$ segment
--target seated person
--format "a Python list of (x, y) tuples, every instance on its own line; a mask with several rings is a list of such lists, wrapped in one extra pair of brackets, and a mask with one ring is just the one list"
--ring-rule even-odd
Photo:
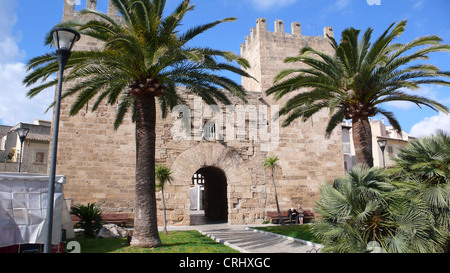
[(295, 221), (297, 225), (299, 222), (299, 214), (292, 206), (288, 211), (288, 216), (291, 223), (294, 218), (295, 218)]
[(298, 212), (298, 216), (299, 224), (303, 224), (303, 221), (304, 211), (300, 204), (299, 204), (297, 208)]

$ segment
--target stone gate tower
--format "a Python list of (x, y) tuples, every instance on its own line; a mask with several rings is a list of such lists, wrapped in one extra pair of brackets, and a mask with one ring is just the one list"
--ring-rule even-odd
[[(324, 136), (328, 117), (326, 112), (320, 113), (307, 122), (296, 121), (286, 128), (279, 127), (279, 123), (271, 118), (283, 102), (276, 102), (264, 95), (264, 91), (271, 86), (274, 76), (287, 66), (283, 61), (285, 57), (297, 55), (302, 47), (308, 45), (330, 53), (331, 49), (326, 38), (322, 36), (315, 37), (301, 35), (300, 23), (293, 23), (291, 33), (284, 33), (284, 21), (276, 20), (274, 32), (268, 31), (265, 18), (259, 18), (241, 48), (241, 55), (249, 60), (252, 67), (249, 71), (258, 81), (243, 79), (242, 83), (248, 92), (248, 105), (232, 97), (233, 106), (218, 105), (219, 114), (211, 114), (208, 107), (196, 96), (182, 87), (177, 90), (185, 100), (187, 106), (179, 108), (165, 119), (161, 119), (161, 112), (157, 113), (157, 128), (156, 161), (172, 168), (174, 181), (165, 188), (168, 225), (189, 225), (191, 221), (191, 209), (202, 209), (207, 218), (226, 221), (231, 224), (250, 224), (263, 222), (267, 211), (276, 209), (270, 174), (264, 170), (262, 163), (267, 155), (277, 155), (280, 160), (280, 168), (276, 170), (275, 176), (280, 206), (283, 210), (300, 203), (304, 207), (313, 207), (318, 197), (320, 185), (344, 174), (341, 133), (338, 129), (327, 140)], [(73, 204), (95, 202), (106, 212), (128, 212), (133, 216), (134, 198), (135, 146), (134, 126), (128, 114), (117, 131), (112, 129), (117, 107), (104, 104), (92, 113), (89, 104), (75, 116), (69, 118), (69, 107), (76, 97), (64, 99), (61, 106), (60, 129), (57, 172), (66, 176), (65, 197), (73, 199)], [(190, 115), (192, 130), (187, 137), (175, 137), (174, 133), (183, 115)], [(91, 20), (89, 16), (79, 14), (69, 2), (65, 1), (63, 20)], [(97, 49), (102, 46), (99, 42), (87, 37), (82, 37), (73, 50), (86, 50)], [(109, 3), (108, 13), (120, 20), (114, 8)], [(162, 206), (158, 204), (159, 212), (158, 221), (162, 224)], [(88, 1), (87, 8), (95, 8), (97, 1)], [(332, 36), (332, 29), (327, 27), (324, 32)], [(64, 85), (65, 90), (71, 87), (69, 83)], [(263, 137), (266, 128), (269, 136)]]
[(286, 33), (284, 23), (281, 19), (274, 22), (274, 32), (267, 31), (267, 23), (265, 18), (258, 18), (256, 22), (256, 27), (250, 29), (250, 35), (245, 38), (245, 43), (241, 44), (241, 56), (249, 60), (252, 66), (249, 73), (259, 81), (248, 78), (242, 78), (242, 84), (249, 90), (263, 92), (272, 86), (274, 77), (283, 69), (298, 67), (298, 64), (287, 64), (283, 62), (286, 57), (298, 56), (301, 49), (306, 46), (310, 46), (320, 51), (332, 54), (332, 49), (326, 37), (328, 35), (333, 37), (333, 31), (331, 27), (325, 27), (323, 36), (303, 36), (301, 30), (301, 25), (298, 21), (291, 24), (291, 33)]

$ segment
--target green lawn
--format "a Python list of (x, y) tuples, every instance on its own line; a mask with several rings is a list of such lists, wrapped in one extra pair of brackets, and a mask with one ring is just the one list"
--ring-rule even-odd
[(321, 243), (314, 235), (310, 229), (310, 225), (285, 225), (284, 227), (280, 226), (255, 227), (253, 228), (260, 230), (279, 234), (299, 239), (316, 243)]
[(85, 238), (77, 238), (76, 241), (80, 242), (81, 249), (81, 253), (239, 253), (239, 252), (227, 246), (216, 242), (210, 238), (201, 234), (197, 231), (169, 231), (169, 235), (159, 234), (162, 242), (162, 246), (157, 248), (137, 248), (126, 245), (127, 239), (107, 239)]

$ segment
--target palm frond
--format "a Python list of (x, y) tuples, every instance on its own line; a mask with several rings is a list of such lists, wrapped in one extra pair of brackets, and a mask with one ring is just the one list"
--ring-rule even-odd
[[(84, 22), (71, 20), (56, 25), (70, 27), (77, 30), (83, 35), (103, 41), (103, 48), (90, 51), (74, 51), (66, 66), (67, 73), (64, 77), (64, 83), (75, 82), (63, 94), (64, 98), (77, 95), (70, 114), (75, 115), (89, 100), (95, 100), (91, 110), (96, 111), (103, 101), (112, 105), (119, 103), (115, 124), (116, 130), (127, 111), (131, 111), (133, 121), (135, 104), (134, 94), (140, 94), (135, 88), (142, 88), (142, 93), (158, 89), (159, 102), (165, 118), (171, 107), (182, 101), (174, 87), (184, 85), (190, 90), (196, 93), (208, 103), (231, 103), (226, 92), (247, 101), (246, 92), (241, 85), (226, 77), (217, 75), (217, 72), (226, 71), (246, 77), (251, 77), (244, 69), (249, 67), (248, 61), (233, 53), (204, 47), (189, 48), (183, 44), (199, 35), (222, 23), (233, 21), (236, 18), (227, 18), (191, 28), (182, 34), (178, 34), (184, 16), (195, 7), (189, 0), (182, 1), (174, 11), (164, 17), (165, 0), (110, 0), (122, 18), (118, 21), (115, 17), (98, 11), (86, 9), (80, 12), (80, 16), (90, 16), (89, 20)], [(53, 52), (29, 60), (27, 68), (29, 73), (24, 80), (24, 85), (34, 87), (27, 93), (31, 97), (36, 96), (44, 89), (56, 84), (57, 80), (47, 81), (49, 77), (58, 71), (59, 67)], [(217, 62), (216, 58), (224, 58), (228, 63)], [(52, 39), (48, 34), (45, 41), (50, 44)], [(40, 81), (41, 85), (33, 86)]]

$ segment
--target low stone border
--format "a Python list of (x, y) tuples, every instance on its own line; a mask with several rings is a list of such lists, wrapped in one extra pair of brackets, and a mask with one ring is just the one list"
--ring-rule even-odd
[(315, 248), (319, 251), (324, 247), (322, 244), (320, 244), (304, 240), (295, 238), (292, 237), (279, 234), (265, 231), (260, 230), (249, 227), (245, 227), (246, 230), (250, 230), (254, 232), (258, 232), (272, 235), (273, 236), (278, 237), (291, 241), (297, 242), (302, 244), (311, 246)]

